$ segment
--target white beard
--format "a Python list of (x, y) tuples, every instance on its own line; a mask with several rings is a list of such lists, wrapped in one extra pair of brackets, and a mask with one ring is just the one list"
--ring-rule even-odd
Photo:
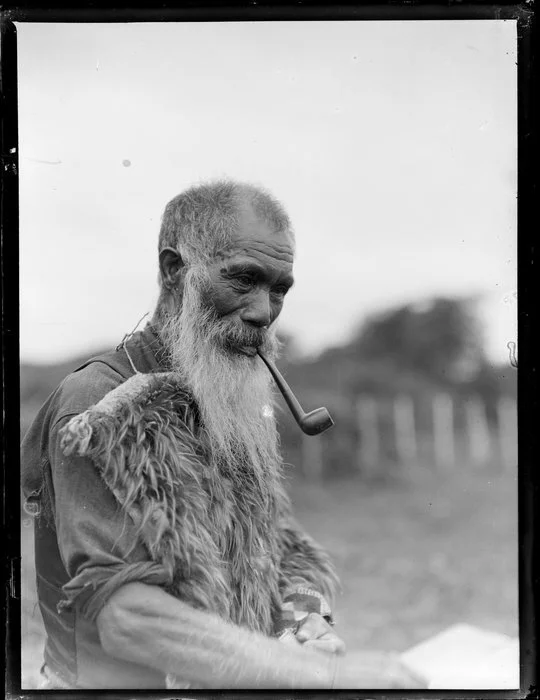
[(279, 467), (279, 442), (274, 415), (274, 401), (271, 376), (258, 356), (251, 357), (230, 350), (231, 345), (249, 345), (255, 334), (269, 356), (274, 356), (278, 350), (274, 331), (259, 332), (238, 326), (237, 322), (217, 318), (213, 309), (204, 308), (202, 293), (208, 280), (205, 268), (198, 266), (190, 269), (186, 275), (181, 312), (168, 317), (161, 331), (162, 338), (170, 357), (172, 371), (178, 373), (198, 404), (202, 426), (206, 432), (214, 462), (226, 463), (231, 468), (249, 466), (259, 476)]

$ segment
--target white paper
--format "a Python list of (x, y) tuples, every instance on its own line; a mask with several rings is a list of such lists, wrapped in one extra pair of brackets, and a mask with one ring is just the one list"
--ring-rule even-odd
[(465, 624), (456, 624), (424, 642), (414, 647), (401, 655), (401, 661), (412, 670), (427, 679), (429, 689), (519, 689), (519, 640), (508, 636)]

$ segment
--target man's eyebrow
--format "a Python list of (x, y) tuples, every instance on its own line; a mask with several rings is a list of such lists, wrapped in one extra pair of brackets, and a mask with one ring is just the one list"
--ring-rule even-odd
[(295, 282), (294, 278), (292, 274), (288, 274), (283, 278), (282, 282), (288, 286), (290, 288), (294, 287)]
[(228, 263), (222, 268), (224, 272), (229, 273), (247, 272), (264, 273), (264, 269), (256, 263), (251, 261), (246, 261), (244, 262), (240, 262)]
[[(264, 277), (266, 274), (265, 268), (253, 261), (246, 261), (244, 262), (240, 262), (228, 263), (222, 268), (222, 272), (229, 275), (233, 275), (243, 273), (252, 273)], [(287, 273), (279, 280), (291, 288), (294, 284), (294, 278), (291, 273)]]

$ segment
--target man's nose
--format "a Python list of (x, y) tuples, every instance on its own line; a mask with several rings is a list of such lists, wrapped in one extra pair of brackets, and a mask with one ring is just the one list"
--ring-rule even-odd
[(249, 304), (242, 310), (241, 317), (242, 321), (257, 327), (262, 327), (269, 326), (271, 321), (271, 313), (269, 297), (267, 293), (260, 291), (255, 297), (251, 299)]

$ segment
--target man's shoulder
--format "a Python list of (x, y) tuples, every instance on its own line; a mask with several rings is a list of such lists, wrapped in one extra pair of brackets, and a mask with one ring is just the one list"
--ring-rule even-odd
[[(137, 371), (144, 373), (160, 371), (159, 357), (162, 350), (156, 334), (150, 326), (131, 336), (127, 343), (123, 343), (121, 347), (91, 358), (78, 369), (68, 375), (58, 387), (56, 399), (56, 421), (64, 416), (80, 413), (99, 402), (105, 395), (117, 387)], [(129, 352), (125, 349), (129, 346)]]
[(70, 374), (62, 381), (57, 390), (55, 422), (66, 416), (79, 414), (100, 401), (104, 396), (124, 382), (127, 376), (120, 365), (96, 358)]
[(95, 361), (89, 361), (79, 369), (69, 374), (49, 397), (42, 406), (32, 422), (23, 439), (21, 446), (22, 483), (25, 493), (34, 493), (40, 490), (42, 482), (42, 474), (41, 465), (44, 460), (48, 460), (51, 432), (62, 420), (81, 413), (98, 402), (108, 393), (125, 381), (121, 366), (119, 371), (110, 365)]

